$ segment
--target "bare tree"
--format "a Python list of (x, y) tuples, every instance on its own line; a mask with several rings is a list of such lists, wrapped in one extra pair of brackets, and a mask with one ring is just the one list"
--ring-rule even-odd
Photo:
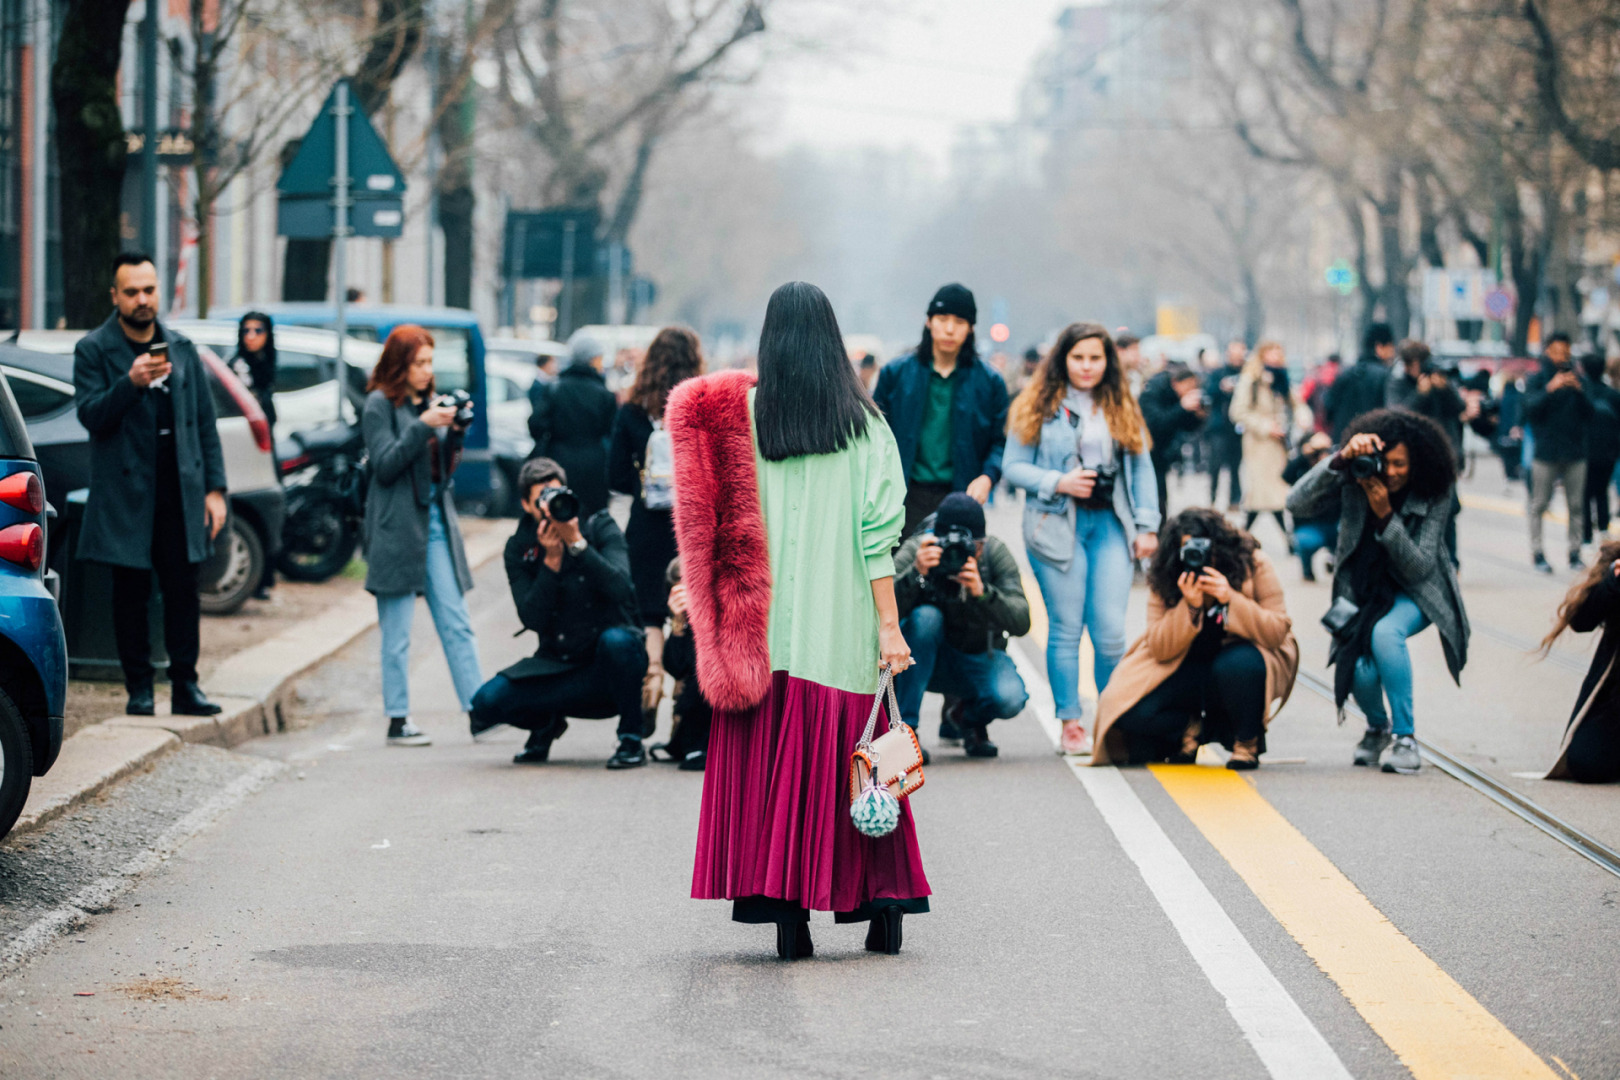
[[(1541, 106), (1554, 129), (1589, 165), (1606, 170), (1620, 169), (1620, 30), (1620, 10), (1607, 0), (1523, 0), (1521, 14), (1530, 31), (1529, 49), (1534, 60), (1535, 83)], [(1554, 17), (1565, 27), (1562, 34), (1555, 32), (1552, 24)]]

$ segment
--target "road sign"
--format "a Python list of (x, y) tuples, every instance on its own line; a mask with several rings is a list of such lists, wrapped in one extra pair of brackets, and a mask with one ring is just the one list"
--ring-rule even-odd
[(1514, 294), (1505, 288), (1498, 287), (1490, 290), (1486, 294), (1484, 300), (1485, 314), (1493, 321), (1502, 322), (1507, 320), (1512, 314), (1516, 306)]
[(1341, 258), (1333, 262), (1324, 272), (1324, 279), (1327, 285), (1342, 295), (1349, 295), (1357, 288), (1359, 281), (1357, 273), (1346, 260)]
[[(336, 111), (339, 86), (335, 86), (278, 181), (278, 235), (304, 239), (332, 237), (335, 224), (334, 197), (337, 187)], [(346, 119), (350, 208), (348, 224), (350, 235), (398, 239), (403, 233), (405, 178), (363, 110), (351, 106)], [(352, 102), (355, 94), (347, 80), (338, 80)]]
[(1010, 329), (1005, 323), (997, 322), (991, 326), (990, 331), (991, 340), (997, 344), (1003, 344), (1010, 339)]
[(593, 274), (597, 266), (596, 235), (600, 214), (596, 207), (568, 207), (537, 211), (510, 211), (507, 215), (502, 276), (512, 279), (538, 278), (559, 279), (569, 275), (566, 268), (567, 240), (571, 226), (573, 273)]

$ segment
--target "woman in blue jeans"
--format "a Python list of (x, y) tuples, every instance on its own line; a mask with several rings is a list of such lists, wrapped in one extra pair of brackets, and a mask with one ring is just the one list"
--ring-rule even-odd
[(425, 746), (432, 741), (410, 720), (408, 674), (411, 629), (417, 596), (425, 593), (463, 711), (470, 710), (472, 698), (483, 682), (476, 644), (463, 594), (473, 586), (451, 495), (451, 478), (459, 458), (465, 428), (450, 405), (434, 404), (433, 337), (420, 326), (395, 327), (369, 380), (361, 425), (371, 467), (362, 540), (368, 564), (366, 588), (376, 596), (379, 614), (384, 705), (389, 722), (388, 745)]
[(1025, 491), (1024, 539), (1049, 618), (1047, 666), (1066, 754), (1083, 754), (1087, 746), (1079, 688), (1079, 648), (1083, 632), (1089, 632), (1094, 648), (1096, 686), (1100, 694), (1125, 650), (1125, 619), (1134, 561), (1151, 557), (1156, 550), (1160, 513), (1146, 422), (1124, 376), (1113, 339), (1103, 325), (1085, 322), (1068, 325), (1012, 406), (1003, 469), (1007, 482)]
[(1367, 717), (1368, 727), (1353, 756), (1355, 766), (1381, 765), (1385, 773), (1413, 774), (1422, 766), (1415, 738), (1412, 667), (1406, 640), (1432, 624), (1438, 629), (1449, 672), (1457, 680), (1466, 662), (1469, 625), (1444, 535), (1453, 513), (1455, 458), (1448, 437), (1430, 419), (1402, 410), (1377, 410), (1360, 416), (1347, 428), (1342, 449), (1318, 463), (1291, 490), (1287, 508), (1297, 519), (1312, 517), (1338, 499), (1339, 511), (1333, 590), (1337, 618), (1330, 658), (1336, 669), (1336, 700), (1341, 709), (1351, 693)]

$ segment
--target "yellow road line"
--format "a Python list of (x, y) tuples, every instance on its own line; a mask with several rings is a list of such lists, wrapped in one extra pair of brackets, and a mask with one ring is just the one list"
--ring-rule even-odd
[(1326, 975), (1336, 983), (1349, 1002), (1419, 1080), (1462, 1077), (1560, 1079), (1554, 1071), (1400, 931), (1345, 876), (1242, 777), (1227, 770), (1192, 766), (1151, 766), (1152, 772), (1187, 816)]
[[(1049, 629), (1048, 614), (1036, 579), (1030, 573), (1022, 573), (1022, 582), (1029, 605), (1031, 618), (1031, 630), (1029, 636), (1043, 653), (1047, 644)], [(1080, 690), (1083, 699), (1094, 700), (1099, 696), (1095, 679), (1095, 657), (1089, 634), (1082, 638), (1080, 649), (1081, 672), (1080, 681)]]
[[(1527, 508), (1523, 502), (1508, 498), (1474, 494), (1458, 493), (1463, 507), (1523, 518), (1527, 517)], [(1566, 511), (1556, 510), (1550, 508), (1543, 516), (1561, 524), (1567, 525), (1568, 520)]]

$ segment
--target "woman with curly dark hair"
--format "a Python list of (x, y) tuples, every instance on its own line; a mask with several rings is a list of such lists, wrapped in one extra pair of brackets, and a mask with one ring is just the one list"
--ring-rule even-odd
[(1403, 410), (1380, 409), (1361, 415), (1346, 428), (1344, 445), (1301, 478), (1289, 493), (1288, 509), (1297, 518), (1323, 514), (1337, 499), (1339, 519), (1332, 607), (1324, 620), (1334, 635), (1329, 661), (1336, 666), (1335, 694), (1340, 710), (1352, 692), (1369, 723), (1353, 757), (1354, 765), (1381, 765), (1384, 772), (1413, 774), (1422, 766), (1414, 734), (1412, 670), (1406, 640), (1432, 624), (1438, 629), (1450, 674), (1457, 681), (1466, 662), (1469, 625), (1444, 534), (1452, 517), (1456, 463), (1450, 440), (1432, 420)]
[(643, 690), (644, 714), (652, 723), (663, 691), (664, 673), (660, 661), (669, 590), (665, 571), (675, 557), (673, 461), (670, 439), (663, 422), (665, 402), (674, 386), (705, 371), (699, 337), (689, 329), (673, 326), (662, 329), (650, 345), (625, 403), (619, 408), (612, 431), (608, 460), (609, 487), (634, 498), (625, 534), (639, 611), (648, 635), (649, 666)]
[(1298, 665), (1298, 652), (1278, 575), (1251, 535), (1230, 525), (1215, 509), (1194, 508), (1182, 511), (1164, 530), (1148, 574), (1149, 596), (1146, 631), (1125, 655), (1099, 700), (1092, 765), (1165, 761), (1191, 763), (1201, 743), (1219, 742), (1231, 751), (1228, 769), (1256, 769), (1265, 747), (1265, 727), (1290, 694)]

